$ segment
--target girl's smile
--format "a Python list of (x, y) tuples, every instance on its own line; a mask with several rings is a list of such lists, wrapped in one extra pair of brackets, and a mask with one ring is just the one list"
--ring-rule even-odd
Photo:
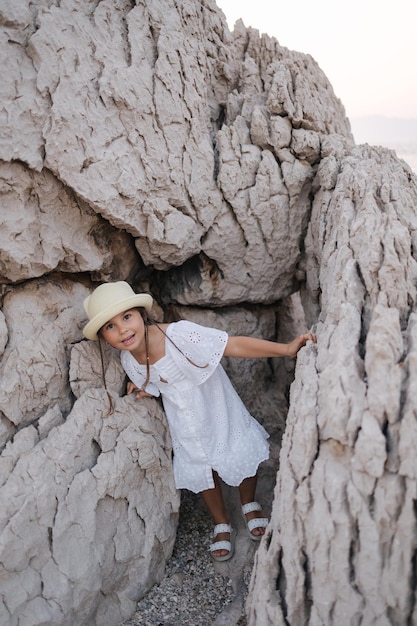
[(129, 336), (125, 339), (122, 340), (122, 342), (125, 346), (129, 346), (134, 340), (136, 336), (134, 332), (133, 334)]

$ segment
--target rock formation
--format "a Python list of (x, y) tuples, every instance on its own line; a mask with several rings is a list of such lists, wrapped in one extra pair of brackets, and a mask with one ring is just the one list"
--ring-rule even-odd
[(105, 377), (115, 410), (110, 413), (96, 345), (83, 341), (81, 330), (85, 322), (82, 301), (98, 282), (123, 279), (155, 295), (158, 315), (169, 321), (181, 316), (228, 330), (232, 334), (252, 334), (285, 341), (307, 325), (318, 332), (318, 345), (305, 347), (295, 367), (286, 361), (225, 363), (248, 408), (271, 432), (272, 452), (267, 471), (275, 474), (288, 406), (288, 388), (293, 379), (270, 528), (258, 552), (247, 609), (251, 624), (407, 624), (415, 621), (416, 467), (413, 443), (416, 437), (414, 385), (417, 185), (411, 170), (387, 149), (355, 146), (343, 107), (312, 57), (285, 49), (274, 39), (238, 23), (232, 35), (213, 0), (88, 0), (2, 0), (0, 11), (1, 60), (5, 71), (1, 82), (0, 171), (1, 190), (0, 267), (0, 622), (13, 625), (118, 624), (134, 611), (136, 601), (161, 577), (175, 539), (179, 498), (171, 475), (169, 437), (161, 406), (156, 399), (139, 403), (124, 394), (124, 378), (116, 354), (107, 352)]
[(313, 184), (315, 191), (306, 243), (306, 284), (312, 316), (316, 316), (312, 303), (316, 301), (318, 346), (299, 357), (281, 453), (281, 459), (269, 532), (258, 553), (248, 605), (249, 624), (293, 625), (310, 624), (411, 624), (417, 622), (415, 572), (416, 526), (416, 470), (417, 403), (415, 391), (417, 266), (415, 256), (417, 180), (393, 154), (365, 146), (355, 149), (341, 161), (332, 155), (322, 159)]

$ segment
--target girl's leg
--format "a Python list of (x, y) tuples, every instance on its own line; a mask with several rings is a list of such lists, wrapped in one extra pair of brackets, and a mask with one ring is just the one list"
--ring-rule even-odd
[[(218, 474), (213, 471), (213, 477), (215, 485), (215, 488), (205, 490), (201, 492), (202, 497), (213, 519), (215, 525), (223, 523), (229, 523), (229, 520), (225, 505)], [(214, 537), (213, 541), (229, 541), (230, 537), (229, 533), (220, 533)], [(222, 550), (217, 550), (213, 552), (213, 556), (224, 556), (229, 552), (223, 548)]]
[[(244, 479), (239, 487), (240, 501), (242, 505), (255, 501), (255, 494), (257, 482), (257, 475)], [(249, 521), (256, 518), (263, 517), (262, 512), (258, 510), (246, 514), (246, 520)], [(259, 536), (264, 535), (266, 529), (262, 527), (258, 527), (253, 529), (252, 534), (255, 536)]]

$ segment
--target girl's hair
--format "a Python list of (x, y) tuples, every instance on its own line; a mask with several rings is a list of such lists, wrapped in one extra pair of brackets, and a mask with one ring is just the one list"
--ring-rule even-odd
[(109, 403), (109, 408), (107, 414), (104, 416), (107, 417), (114, 412), (114, 405), (113, 400), (108, 390), (107, 385), (105, 374), (105, 362), (102, 341), (100, 334), (98, 334), (98, 340), (100, 356), (101, 364), (101, 368), (103, 384), (106, 391)]
[[(141, 388), (142, 391), (145, 391), (150, 379), (149, 349), (148, 338), (148, 327), (152, 325), (156, 326), (171, 343), (184, 357), (189, 363), (198, 368), (203, 369), (208, 368), (208, 362), (204, 365), (198, 365), (182, 351), (160, 326), (158, 321), (150, 315), (144, 307), (134, 307), (138, 310), (142, 317), (144, 322), (145, 341), (146, 353), (146, 374), (145, 381)], [(98, 332), (98, 336), (103, 382), (109, 401), (109, 410), (106, 416), (110, 415), (114, 410), (114, 405), (113, 400), (108, 390), (105, 375), (105, 363), (101, 335), (101, 328)]]

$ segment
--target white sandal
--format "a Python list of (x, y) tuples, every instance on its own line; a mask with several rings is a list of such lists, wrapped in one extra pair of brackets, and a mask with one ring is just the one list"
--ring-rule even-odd
[(256, 528), (266, 527), (269, 522), (268, 518), (263, 517), (261, 518), (255, 518), (248, 521), (246, 519), (246, 514), (247, 514), (253, 511), (261, 511), (262, 509), (259, 503), (254, 501), (246, 504), (242, 506), (242, 511), (247, 527), (248, 533), (252, 540), (256, 541), (260, 541), (264, 535), (255, 535), (251, 532)]
[[(230, 541), (224, 540), (215, 542), (210, 545), (210, 550), (212, 558), (216, 561), (224, 561), (228, 560), (233, 556), (234, 552), (234, 530), (230, 524), (223, 523), (215, 525), (213, 532), (213, 537), (215, 537), (221, 533), (230, 533)], [(228, 554), (221, 556), (217, 556), (212, 553), (218, 550), (228, 550)]]

